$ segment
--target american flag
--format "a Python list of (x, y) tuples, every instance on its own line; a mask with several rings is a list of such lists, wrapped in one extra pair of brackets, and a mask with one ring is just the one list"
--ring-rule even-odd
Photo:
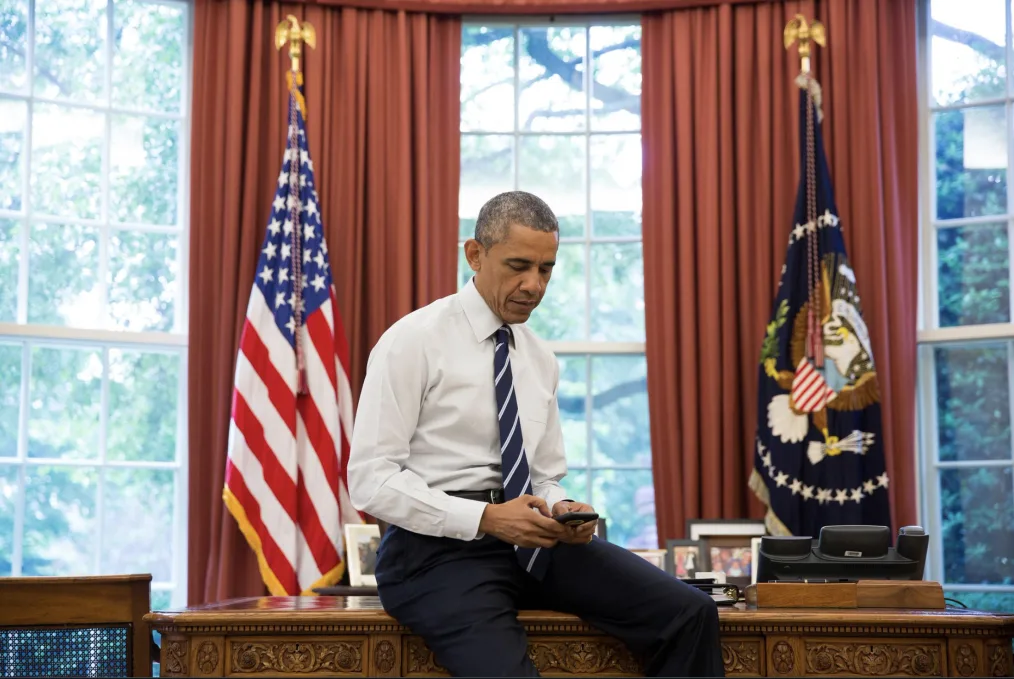
[(345, 464), (353, 422), (352, 398), (348, 374), (349, 350), (337, 305), (305, 129), (301, 77), (293, 86), (290, 73), (289, 124), (287, 145), (255, 276), (238, 353), (223, 499), (258, 558), (262, 577), (272, 595), (310, 594), (310, 588), (335, 584), (343, 574), (343, 525), (363, 522), (348, 496)]

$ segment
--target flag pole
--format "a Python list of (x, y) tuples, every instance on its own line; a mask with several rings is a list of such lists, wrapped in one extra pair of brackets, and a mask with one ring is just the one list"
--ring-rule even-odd
[(297, 378), (296, 395), (308, 395), (303, 338), (302, 266), (303, 262), (301, 216), (302, 210), (301, 199), (300, 170), (301, 164), (307, 162), (307, 155), (302, 151), (297, 133), (297, 107), (305, 125), (307, 118), (306, 104), (301, 88), (303, 81), (300, 63), (303, 42), (313, 49), (316, 45), (316, 33), (310, 22), (301, 22), (294, 15), (290, 14), (276, 27), (274, 39), (276, 49), (280, 50), (287, 42), (289, 46), (290, 70), (285, 74), (290, 96), (288, 138), (286, 156), (289, 172), (289, 187), (288, 206), (290, 215), (287, 221), (291, 231), (291, 249), (293, 272), (293, 297), (294, 345), (296, 356)]
[(824, 368), (824, 354), (822, 320), (829, 309), (822, 308), (823, 294), (831, 292), (822, 288), (819, 239), (816, 228), (816, 178), (814, 138), (814, 103), (819, 110), (819, 86), (811, 73), (811, 43), (826, 47), (826, 36), (823, 24), (815, 19), (809, 23), (803, 14), (798, 14), (786, 24), (783, 34), (784, 45), (787, 50), (798, 40), (798, 51), (801, 62), (801, 70), (796, 82), (807, 94), (805, 152), (804, 157), (806, 177), (806, 227), (808, 298), (807, 310), (806, 355), (818, 371)]

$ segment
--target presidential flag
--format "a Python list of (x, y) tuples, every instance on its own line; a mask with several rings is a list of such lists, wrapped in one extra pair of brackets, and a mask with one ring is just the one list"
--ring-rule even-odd
[(768, 507), (766, 521), (769, 533), (817, 536), (823, 525), (860, 524), (891, 525), (881, 422), (881, 402), (870, 338), (863, 316), (854, 272), (846, 255), (840, 219), (833, 194), (821, 134), (818, 84), (806, 74), (799, 78), (799, 125), (801, 175), (785, 264), (760, 353), (756, 446), (750, 487)]
[(307, 141), (301, 75), (289, 73), (289, 121), (287, 143), (252, 289), (238, 353), (223, 498), (258, 559), (262, 577), (272, 595), (310, 594), (312, 588), (336, 583), (343, 574), (343, 523), (363, 521), (351, 503), (347, 489), (346, 466), (353, 423), (352, 397), (348, 375), (349, 351), (337, 304)]

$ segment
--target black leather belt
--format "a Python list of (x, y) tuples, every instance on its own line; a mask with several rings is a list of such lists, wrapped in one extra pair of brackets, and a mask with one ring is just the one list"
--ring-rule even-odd
[(477, 491), (444, 491), (449, 495), (477, 501), (495, 504), (499, 504), (504, 503), (504, 492), (502, 488)]

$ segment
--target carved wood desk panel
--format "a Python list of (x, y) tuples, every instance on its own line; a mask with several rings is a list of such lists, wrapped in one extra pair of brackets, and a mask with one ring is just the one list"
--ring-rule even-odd
[[(162, 634), (160, 676), (216, 677), (264, 675), (402, 677), (446, 675), (423, 643), (384, 612), (375, 597), (264, 597), (233, 600), (184, 610), (151, 613), (144, 619)], [(741, 606), (721, 609), (722, 649), (727, 676), (1012, 676), (1014, 665), (1011, 654), (1014, 617), (962, 610), (933, 611), (796, 609), (749, 610)], [(639, 675), (641, 667), (619, 642), (592, 629), (573, 616), (545, 611), (525, 611), (519, 617), (529, 633), (529, 653), (542, 675), (605, 676)]]

